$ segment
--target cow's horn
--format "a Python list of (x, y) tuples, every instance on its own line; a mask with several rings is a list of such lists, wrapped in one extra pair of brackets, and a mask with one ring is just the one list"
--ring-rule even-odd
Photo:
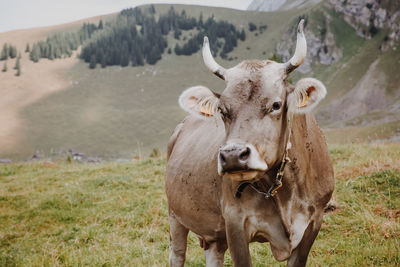
[(225, 75), (226, 69), (220, 66), (214, 59), (211, 53), (209, 43), (208, 37), (204, 37), (203, 49), (202, 50), (203, 58), (204, 62), (208, 69), (221, 79), (225, 80)]
[(298, 67), (303, 63), (307, 53), (307, 45), (303, 30), (304, 30), (304, 19), (301, 19), (301, 20), (298, 25), (297, 34), (297, 42), (295, 52), (293, 56), (289, 61), (285, 63), (285, 66), (286, 74), (288, 74), (294, 70)]

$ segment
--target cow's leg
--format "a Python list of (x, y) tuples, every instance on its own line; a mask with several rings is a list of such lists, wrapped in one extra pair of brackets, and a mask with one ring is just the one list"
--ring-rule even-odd
[(321, 226), (322, 222), (322, 218), (318, 221), (314, 221), (310, 223), (305, 231), (305, 232), (301, 241), (294, 251), (292, 253), (289, 259), (288, 258), (287, 266), (290, 267), (297, 267), (306, 266), (308, 255), (313, 244), (317, 236)]
[(170, 253), (169, 262), (171, 267), (180, 267), (184, 266), (187, 242), (188, 229), (178, 222), (172, 212), (169, 216), (170, 226)]
[(206, 250), (205, 248), (206, 266), (209, 267), (221, 267), (223, 266), (224, 258), (225, 251), (227, 250), (227, 244), (225, 243), (219, 243), (218, 241), (210, 244)]
[(245, 232), (243, 228), (238, 225), (234, 223), (230, 223), (226, 222), (226, 228), (227, 238), (229, 250), (231, 254), (233, 265), (236, 267), (248, 267), (252, 266), (250, 253), (249, 250), (249, 244), (248, 239)]

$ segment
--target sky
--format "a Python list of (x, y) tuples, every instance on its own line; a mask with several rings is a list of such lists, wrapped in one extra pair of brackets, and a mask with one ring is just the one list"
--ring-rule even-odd
[(125, 8), (132, 7), (144, 4), (157, 3), (175, 3), (224, 7), (245, 10), (252, 0), (160, 0), (71, 0), (0, 0), (0, 33), (13, 30), (20, 29), (54, 25), (65, 23), (99, 15), (107, 14), (117, 12)]

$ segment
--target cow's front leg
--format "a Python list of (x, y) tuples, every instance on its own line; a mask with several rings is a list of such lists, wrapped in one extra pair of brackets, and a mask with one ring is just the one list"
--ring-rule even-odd
[[(252, 266), (250, 253), (249, 250), (249, 243), (248, 236), (244, 229), (243, 225), (233, 221), (227, 221), (226, 224), (226, 228), (227, 240), (229, 249), (232, 259), (233, 265), (236, 267), (248, 267)], [(236, 220), (240, 220), (237, 217)]]
[(303, 237), (298, 246), (295, 248), (287, 262), (287, 266), (290, 267), (301, 267), (306, 266), (308, 255), (313, 244), (317, 236), (321, 226), (322, 222), (322, 215), (321, 218), (315, 221), (312, 221), (308, 226), (304, 233)]

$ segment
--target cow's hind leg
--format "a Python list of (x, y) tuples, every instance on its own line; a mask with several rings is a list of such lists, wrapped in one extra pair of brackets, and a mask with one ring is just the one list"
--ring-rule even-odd
[(204, 251), (206, 259), (206, 266), (209, 267), (222, 267), (224, 262), (224, 255), (228, 247), (226, 243), (224, 243), (217, 241), (218, 242), (213, 242), (205, 247), (205, 251)]
[(170, 253), (169, 262), (171, 267), (180, 267), (184, 266), (187, 242), (188, 229), (184, 227), (181, 223), (179, 223), (171, 211), (169, 216), (170, 226)]
[(308, 255), (313, 244), (317, 236), (321, 226), (322, 222), (322, 217), (321, 220), (317, 221), (311, 222), (305, 231), (305, 232), (301, 241), (294, 251), (292, 253), (289, 259), (288, 258), (287, 266), (290, 267), (301, 267), (306, 266)]

